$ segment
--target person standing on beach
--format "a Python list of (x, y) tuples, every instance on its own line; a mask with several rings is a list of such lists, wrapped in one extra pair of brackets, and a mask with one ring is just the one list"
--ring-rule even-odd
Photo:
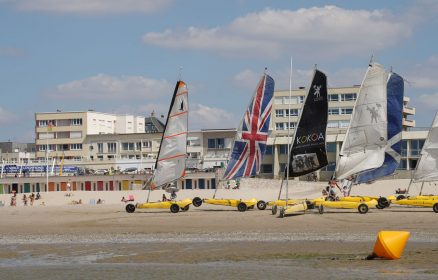
[(23, 201), (24, 206), (27, 206), (28, 200), (26, 194), (24, 194), (22, 199)]

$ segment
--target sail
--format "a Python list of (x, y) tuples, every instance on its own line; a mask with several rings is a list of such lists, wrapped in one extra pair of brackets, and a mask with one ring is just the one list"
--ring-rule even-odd
[(266, 74), (264, 74), (259, 83), (256, 89), (252, 99), (245, 113), (242, 121), (238, 128), (231, 155), (224, 175), (224, 179), (231, 179), (255, 176), (260, 170), (262, 157), (265, 152), (271, 113), (273, 92), (275, 84), (273, 78)]
[(422, 148), (420, 160), (414, 173), (413, 181), (434, 181), (438, 180), (438, 113), (437, 113), (430, 129), (426, 140)]
[(172, 100), (167, 117), (166, 123), (155, 166), (154, 181), (157, 187), (159, 187), (170, 183), (184, 176), (185, 171), (186, 153), (186, 146), (188, 123), (188, 91), (186, 85), (183, 81), (178, 81), (175, 88)]
[(339, 159), (336, 170), (337, 179), (343, 179), (351, 175), (355, 175), (366, 170), (379, 167), (383, 164), (385, 156), (385, 150), (387, 143), (387, 98), (386, 89), (388, 74), (380, 64), (372, 63), (368, 68), (358, 94), (351, 121), (342, 146)]
[(399, 165), (401, 157), (402, 139), (403, 100), (404, 92), (404, 79), (395, 73), (390, 73), (387, 85), (387, 114), (388, 122), (387, 126), (388, 132), (388, 141), (386, 145), (384, 162), (382, 166), (378, 168), (362, 172), (356, 178), (355, 183), (361, 183), (368, 182), (393, 173)]
[(326, 133), (328, 114), (327, 83), (327, 78), (325, 74), (316, 69), (302, 109), (295, 135), (289, 155), (290, 156), (289, 165), (289, 177), (295, 177), (307, 174), (315, 171), (327, 165), (328, 164), (326, 150)]

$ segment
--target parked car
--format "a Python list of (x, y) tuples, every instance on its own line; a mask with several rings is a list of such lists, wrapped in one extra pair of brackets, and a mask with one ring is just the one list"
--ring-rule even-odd
[(131, 168), (126, 168), (125, 171), (124, 169), (122, 173), (125, 174), (136, 174), (138, 173), (138, 169), (135, 167), (129, 167)]
[(107, 175), (109, 174), (109, 170), (107, 169), (98, 169), (93, 173), (96, 175)]

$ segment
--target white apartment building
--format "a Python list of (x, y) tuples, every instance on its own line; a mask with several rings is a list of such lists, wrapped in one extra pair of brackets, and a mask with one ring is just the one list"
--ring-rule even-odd
[[(63, 157), (68, 160), (80, 160), (87, 157), (87, 151), (84, 150), (83, 144), (87, 135), (111, 134), (130, 133), (145, 133), (145, 126), (144, 117), (139, 117), (109, 114), (92, 111), (72, 112), (57, 112), (35, 113), (35, 133), (36, 155), (37, 160), (45, 160), (46, 156), (50, 158), (58, 157)], [(48, 154), (45, 153), (48, 149)]]

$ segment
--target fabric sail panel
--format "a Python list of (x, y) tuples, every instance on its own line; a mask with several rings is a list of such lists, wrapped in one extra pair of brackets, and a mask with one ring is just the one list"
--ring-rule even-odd
[(250, 103), (238, 128), (235, 140), (234, 141), (232, 150), (227, 167), (223, 176), (224, 179), (231, 179), (255, 176), (260, 170), (262, 157), (265, 152), (271, 114), (272, 100), (275, 83), (272, 77), (264, 73), (257, 87)]
[(186, 84), (182, 81), (178, 81), (175, 88), (172, 100), (167, 117), (166, 123), (157, 159), (155, 166), (154, 181), (157, 187), (159, 187), (170, 183), (184, 176), (186, 159), (186, 144), (188, 125), (188, 92)]
[(304, 103), (290, 152), (289, 177), (295, 177), (304, 175), (315, 171), (327, 165), (328, 163), (326, 149), (326, 133), (328, 114), (327, 83), (327, 78), (325, 74), (316, 69)]
[(420, 160), (414, 173), (413, 181), (434, 181), (438, 180), (438, 113), (437, 113), (428, 134), (428, 136), (422, 148)]
[(385, 157), (385, 149), (387, 142), (387, 102), (386, 87), (388, 74), (380, 64), (372, 63), (368, 68), (358, 94), (351, 121), (342, 146), (336, 170), (337, 179), (343, 179), (351, 175), (355, 175), (366, 170), (381, 167)]
[(381, 177), (387, 176), (393, 173), (399, 165), (401, 157), (402, 139), (403, 100), (404, 94), (404, 81), (402, 77), (395, 73), (390, 73), (387, 85), (387, 114), (388, 122), (387, 126), (388, 132), (388, 140), (385, 151), (385, 157), (383, 165), (381, 167), (362, 172), (356, 178), (356, 183), (363, 183), (375, 180)]

